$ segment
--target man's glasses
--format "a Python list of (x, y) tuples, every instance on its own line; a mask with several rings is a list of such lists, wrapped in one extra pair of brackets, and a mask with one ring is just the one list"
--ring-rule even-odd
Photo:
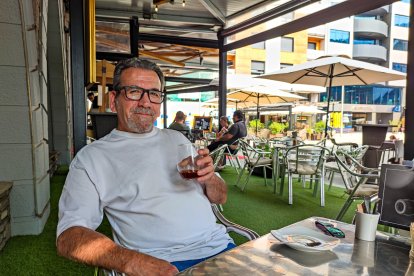
[(340, 238), (344, 238), (345, 236), (344, 232), (341, 230), (335, 227), (334, 226), (333, 224), (319, 221), (315, 221), (315, 223), (316, 227), (323, 231), (326, 234), (335, 237)]
[(154, 89), (146, 89), (136, 86), (123, 86), (117, 91), (122, 91), (124, 89), (126, 98), (130, 100), (137, 101), (141, 100), (144, 94), (147, 93), (149, 99), (151, 103), (154, 103), (159, 104), (163, 102), (164, 98), (164, 93), (158, 90)]

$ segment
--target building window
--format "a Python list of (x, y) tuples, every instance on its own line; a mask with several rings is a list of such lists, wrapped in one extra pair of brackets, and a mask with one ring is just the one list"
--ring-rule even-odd
[(407, 51), (408, 49), (408, 41), (406, 40), (398, 39), (394, 39), (393, 44), (393, 48), (394, 50)]
[[(337, 101), (341, 101), (341, 96), (342, 98), (341, 91), (342, 93), (342, 88), (341, 86), (331, 87), (331, 94), (330, 101), (332, 102)], [(322, 102), (327, 102), (327, 92), (324, 92), (319, 94), (319, 101)]]
[(259, 49), (265, 49), (265, 41), (261, 41), (263, 42), (259, 42), (251, 45), (252, 48)]
[(408, 29), (409, 25), (409, 16), (400, 15), (396, 14), (395, 16), (395, 20), (394, 25), (396, 26), (403, 27), (407, 27)]
[(392, 65), (392, 69), (395, 70), (405, 73), (407, 72), (407, 64), (399, 63), (394, 63), (393, 61)]
[(289, 63), (280, 63), (280, 67), (281, 69), (293, 66), (293, 64)]
[(344, 31), (332, 29), (331, 31), (330, 29), (330, 42), (341, 43), (345, 44), (349, 44), (350, 42), (350, 33), (346, 31)]
[(252, 59), (251, 64), (251, 74), (254, 75), (259, 75), (264, 74), (265, 68), (265, 62), (261, 61), (253, 61)]
[(400, 97), (402, 88), (385, 86), (345, 86), (345, 96), (344, 103), (349, 104), (364, 104), (387, 105), (396, 105), (400, 103)]
[(316, 50), (317, 48), (317, 43), (315, 42), (308, 42), (308, 44), (307, 48), (311, 50)]
[(360, 44), (375, 45), (377, 44), (375, 39), (370, 39), (360, 38), (356, 38), (358, 39), (354, 39), (353, 43), (356, 44)]
[(402, 0), (400, 1), (406, 3), (410, 4), (410, 0)]
[(289, 37), (282, 37), (281, 40), (281, 51), (286, 52), (293, 52), (294, 50), (294, 39)]

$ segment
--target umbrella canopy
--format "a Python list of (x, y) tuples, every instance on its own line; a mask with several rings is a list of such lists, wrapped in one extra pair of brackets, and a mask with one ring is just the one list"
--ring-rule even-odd
[[(290, 92), (313, 93), (318, 93), (325, 92), (325, 88), (321, 86), (310, 85), (298, 84), (293, 84), (285, 82), (266, 79), (259, 78), (255, 76), (244, 74), (228, 74), (226, 78), (227, 78), (227, 84), (226, 82), (227, 89), (241, 89), (249, 87), (258, 86), (277, 87), (278, 89)], [(213, 85), (218, 86), (219, 84), (219, 78), (214, 78), (209, 85)]]
[[(275, 72), (259, 76), (257, 77), (266, 79), (277, 80), (292, 83), (296, 83), (316, 85), (328, 87), (328, 93), (327, 114), (329, 114), (329, 107), (331, 91), (332, 86), (353, 85), (365, 85), (380, 82), (405, 79), (406, 74), (380, 66), (365, 62), (355, 60), (342, 56), (333, 56), (329, 57), (324, 57), (301, 64), (285, 68)], [(328, 119), (326, 115), (325, 137), (327, 135)]]
[[(280, 103), (292, 102), (306, 98), (287, 92), (277, 89), (265, 86), (254, 86), (246, 88), (240, 90), (228, 93), (228, 97), (239, 100), (246, 103), (250, 102), (256, 105), (257, 114), (257, 118), (259, 118), (259, 106), (262, 105)], [(257, 133), (257, 126), (256, 131)]]
[[(252, 105), (252, 103), (250, 102), (244, 102), (240, 100), (237, 99), (227, 98), (227, 106), (229, 107), (233, 107), (237, 109), (240, 108), (244, 108)], [(203, 103), (202, 107), (214, 106), (218, 106), (219, 102), (218, 104), (219, 99), (217, 97), (208, 100), (204, 102)]]

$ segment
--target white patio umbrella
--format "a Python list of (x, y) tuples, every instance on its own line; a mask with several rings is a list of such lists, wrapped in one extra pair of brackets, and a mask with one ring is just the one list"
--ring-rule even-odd
[[(237, 99), (227, 98), (227, 106), (230, 107), (239, 108), (243, 108), (247, 107), (251, 105), (251, 103), (246, 103), (242, 101)], [(213, 106), (218, 106), (219, 102), (218, 104), (219, 99), (217, 97), (208, 100), (204, 102), (203, 103), (202, 107)]]
[[(275, 80), (292, 83), (316, 85), (321, 86), (328, 87), (328, 93), (327, 114), (329, 114), (329, 107), (331, 91), (332, 86), (353, 85), (365, 85), (380, 82), (405, 79), (406, 74), (380, 66), (365, 62), (354, 60), (348, 57), (342, 56), (331, 56), (329, 57), (322, 57), (318, 59), (282, 69), (278, 71), (259, 76), (261, 78)], [(328, 119), (326, 115), (325, 137), (327, 135)]]
[[(273, 88), (266, 86), (252, 86), (232, 92), (227, 94), (229, 98), (240, 100), (248, 104), (249, 102), (256, 105), (257, 114), (257, 118), (259, 118), (259, 106), (262, 105), (279, 103), (292, 102), (300, 100), (305, 99), (304, 97), (291, 93), (279, 90), (280, 89)], [(256, 130), (257, 133), (257, 127)]]

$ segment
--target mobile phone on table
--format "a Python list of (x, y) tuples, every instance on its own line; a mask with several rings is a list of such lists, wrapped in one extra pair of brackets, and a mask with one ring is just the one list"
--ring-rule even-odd
[(315, 223), (316, 227), (322, 231), (327, 235), (329, 235), (338, 238), (345, 238), (345, 235), (343, 231), (338, 228), (337, 228), (332, 224), (328, 222), (320, 221), (316, 220)]

